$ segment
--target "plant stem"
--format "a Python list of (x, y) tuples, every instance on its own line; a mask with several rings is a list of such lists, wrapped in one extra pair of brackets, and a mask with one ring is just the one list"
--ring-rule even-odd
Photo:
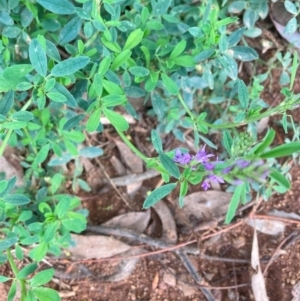
[(119, 135), (129, 148), (139, 157), (145, 162), (147, 163), (149, 159), (135, 147), (122, 131), (121, 131), (116, 128), (115, 128)]
[(177, 95), (180, 102), (186, 111), (189, 116), (190, 116), (193, 121), (194, 121), (195, 117), (196, 117), (190, 110), (185, 103), (181, 95), (182, 94), (179, 94)]
[(0, 157), (3, 156), (4, 151), (13, 131), (14, 130), (9, 130), (6, 135), (0, 147)]
[[(7, 258), (8, 260), (14, 275), (17, 278), (19, 271), (17, 267), (13, 257), (10, 249), (7, 249), (6, 252)], [(21, 294), (20, 301), (25, 301), (27, 293), (25, 280), (23, 279), (18, 279), (19, 282), (21, 287)]]

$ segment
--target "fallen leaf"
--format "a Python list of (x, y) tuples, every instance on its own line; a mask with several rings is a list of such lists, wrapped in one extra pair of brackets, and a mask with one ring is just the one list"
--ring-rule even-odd
[(173, 287), (175, 287), (176, 283), (176, 279), (173, 273), (169, 272), (165, 272), (163, 276), (163, 279), (164, 283), (165, 283), (170, 286)]
[(145, 210), (147, 211), (137, 212), (131, 212), (127, 213), (117, 216), (102, 224), (102, 226), (110, 227), (115, 228), (126, 229), (135, 230), (136, 232), (143, 233), (148, 225), (148, 224), (150, 220), (150, 210)]
[(189, 219), (189, 220), (194, 226), (205, 219), (208, 220), (217, 217), (223, 216), (227, 211), (232, 195), (232, 194), (220, 191), (216, 191), (210, 190), (212, 191), (203, 191), (197, 192), (187, 195), (184, 199), (184, 205), (183, 210), (185, 214)]
[(72, 239), (77, 245), (68, 249), (75, 258), (78, 259), (104, 258), (111, 257), (117, 254), (120, 254), (132, 248), (128, 245), (113, 238), (99, 235), (90, 235), (88, 236), (72, 234)]
[(252, 276), (252, 288), (255, 300), (258, 301), (269, 301), (269, 299), (267, 295), (266, 290), (264, 278), (261, 270), (259, 256), (259, 249), (258, 245), (257, 232), (255, 228), (254, 230), (253, 243), (252, 247), (251, 258), (251, 263), (252, 267), (254, 270), (254, 272)]
[(152, 281), (152, 290), (155, 290), (157, 288), (159, 280), (159, 275), (157, 271)]
[(126, 170), (124, 166), (120, 160), (116, 157), (113, 155), (112, 157), (111, 155), (110, 162), (113, 166), (119, 176), (126, 174)]
[(17, 177), (16, 186), (20, 186), (24, 185), (24, 183), (23, 176), (24, 176), (22, 167), (18, 161), (13, 159), (14, 158), (9, 156), (7, 157), (3, 156), (1, 157), (0, 158), (0, 172), (4, 172), (6, 176), (6, 179), (9, 179), (15, 176)]
[(275, 220), (261, 219), (249, 219), (247, 222), (248, 225), (254, 228), (258, 231), (269, 235), (277, 235), (284, 232), (285, 228), (285, 223), (280, 221)]
[(177, 242), (177, 233), (176, 224), (174, 220), (174, 218), (170, 210), (167, 206), (164, 201), (160, 201), (153, 206), (154, 209), (157, 213), (161, 221), (162, 225), (162, 234), (161, 238), (164, 242), (171, 243), (173, 243), (172, 244)]

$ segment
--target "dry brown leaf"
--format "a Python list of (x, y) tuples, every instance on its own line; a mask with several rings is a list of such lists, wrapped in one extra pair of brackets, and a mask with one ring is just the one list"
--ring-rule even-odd
[(17, 177), (17, 179), (16, 186), (20, 186), (24, 185), (23, 176), (23, 170), (21, 166), (17, 160), (13, 160), (13, 158), (8, 156), (8, 157), (3, 156), (1, 157), (0, 158), (0, 172), (4, 172), (6, 176), (6, 179), (9, 179), (15, 176)]
[(227, 212), (229, 202), (230, 202), (232, 195), (228, 193), (220, 191), (216, 191), (210, 190), (212, 191), (204, 191), (196, 192), (186, 196), (184, 200), (185, 204), (183, 208), (184, 213), (189, 219), (192, 223), (196, 224), (206, 219), (206, 220), (212, 218), (219, 217), (223, 215)]
[(251, 263), (252, 267), (254, 270), (252, 277), (252, 288), (255, 300), (258, 301), (269, 301), (266, 290), (264, 278), (261, 270), (259, 256), (259, 249), (258, 245), (257, 232), (255, 228), (254, 227), (254, 232), (252, 249), (251, 256)]
[(157, 213), (162, 223), (162, 235), (161, 239), (166, 242), (169, 243), (176, 243), (177, 241), (177, 233), (176, 224), (174, 220), (174, 218), (170, 210), (167, 206), (164, 201), (160, 201), (153, 206), (154, 209)]
[(71, 252), (72, 256), (78, 259), (104, 258), (111, 257), (117, 254), (123, 253), (132, 247), (111, 237), (104, 236), (98, 235), (93, 235), (87, 236), (72, 234), (72, 238), (77, 245), (68, 249)]
[(268, 211), (268, 215), (275, 216), (283, 218), (285, 218), (299, 220), (300, 220), (300, 215), (297, 214), (293, 212), (289, 213), (288, 213), (284, 211), (280, 211), (275, 209), (273, 210), (269, 212)]
[(152, 281), (152, 290), (155, 290), (157, 288), (159, 280), (159, 274), (157, 271)]
[(115, 228), (126, 229), (135, 230), (136, 232), (143, 233), (148, 225), (148, 224), (150, 220), (150, 210), (145, 210), (147, 211), (139, 212), (131, 212), (127, 213), (117, 216), (102, 224), (102, 226), (110, 227)]
[(254, 228), (258, 231), (269, 235), (277, 235), (283, 233), (285, 229), (285, 223), (281, 222), (282, 221), (263, 219), (249, 219), (247, 222), (247, 224)]

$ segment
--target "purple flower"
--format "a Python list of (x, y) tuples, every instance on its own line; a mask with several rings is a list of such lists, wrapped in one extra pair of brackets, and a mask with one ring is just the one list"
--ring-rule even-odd
[(215, 165), (213, 163), (207, 162), (208, 163), (203, 163), (204, 168), (208, 171), (212, 171), (214, 169)]
[(238, 166), (240, 168), (245, 168), (249, 166), (251, 162), (241, 159), (240, 159), (235, 162), (236, 166)]
[(225, 183), (224, 179), (223, 179), (220, 177), (216, 175), (210, 175), (208, 176), (209, 180), (220, 183)]
[(204, 181), (201, 186), (204, 190), (208, 190), (206, 189), (210, 188), (210, 184), (209, 181), (211, 181), (221, 183), (225, 183), (225, 181), (220, 177), (216, 175), (208, 175), (208, 176)]
[(209, 187), (210, 189), (210, 185), (208, 180), (205, 180), (202, 184), (201, 187), (206, 191)]
[(176, 149), (174, 158), (173, 159), (174, 162), (184, 165), (190, 163), (193, 158), (189, 153), (183, 154), (185, 153), (181, 153), (180, 149)]
[(206, 145), (204, 145), (201, 150), (200, 150), (196, 153), (195, 160), (200, 163), (205, 163), (209, 161), (209, 158), (215, 156), (211, 154), (208, 154), (205, 149)]
[(229, 166), (225, 168), (225, 170), (224, 168), (222, 172), (225, 174), (229, 173), (233, 168), (233, 166)]

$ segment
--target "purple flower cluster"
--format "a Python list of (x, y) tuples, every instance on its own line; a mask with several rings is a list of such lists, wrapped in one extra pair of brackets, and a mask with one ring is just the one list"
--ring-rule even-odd
[[(269, 172), (269, 169), (264, 165), (262, 160), (258, 160), (253, 162), (242, 159), (238, 159), (233, 163), (227, 167), (222, 170), (217, 171), (219, 172), (213, 171), (218, 163), (223, 163), (223, 161), (215, 160), (217, 161), (209, 161), (215, 155), (209, 154), (206, 150), (206, 145), (204, 145), (196, 154), (195, 156), (191, 155), (188, 153), (183, 153), (178, 149), (176, 149), (174, 158), (172, 159), (177, 163), (183, 165), (189, 165), (191, 162), (191, 170), (196, 170), (195, 165), (202, 164), (202, 165), (208, 174), (205, 178), (201, 186), (206, 191), (210, 186), (210, 182), (225, 183), (224, 177), (230, 182), (235, 185), (241, 185), (245, 180), (250, 182), (255, 181), (258, 177), (261, 181), (265, 179)], [(249, 170), (244, 171), (248, 166), (252, 170), (251, 174), (247, 174)]]
[[(183, 153), (178, 149), (176, 149), (174, 159), (173, 157), (174, 162), (178, 163), (182, 165), (186, 165), (190, 163), (194, 160), (194, 162), (202, 164), (207, 171), (211, 172), (214, 168), (216, 163), (222, 161), (210, 162), (209, 163), (210, 158), (215, 156), (213, 154), (209, 154), (206, 150), (206, 145), (205, 145), (195, 154), (197, 155), (193, 156), (188, 153)], [(224, 179), (214, 174), (209, 174), (203, 182), (201, 186), (204, 190), (206, 190), (211, 187), (210, 186), (210, 181), (214, 181), (220, 183), (225, 183)]]

